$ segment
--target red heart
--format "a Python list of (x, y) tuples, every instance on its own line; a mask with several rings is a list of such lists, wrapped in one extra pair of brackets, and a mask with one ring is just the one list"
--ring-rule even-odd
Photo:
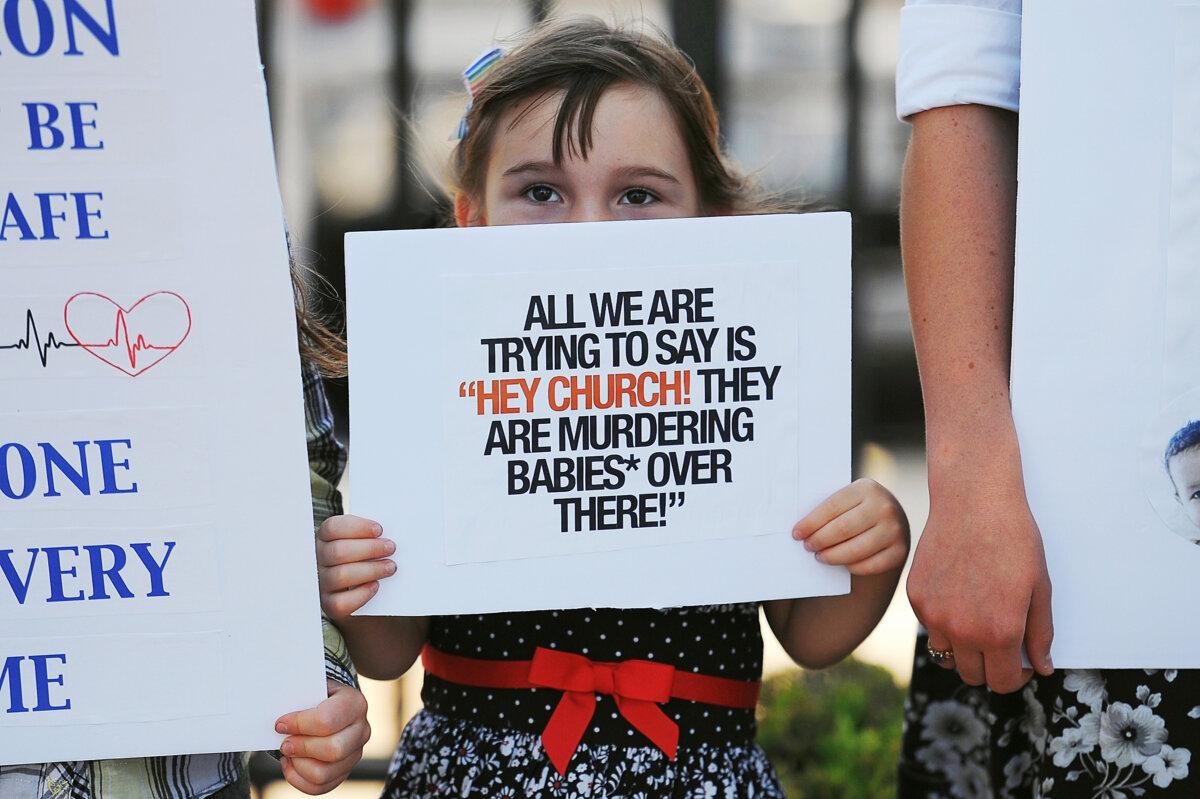
[(69, 298), (64, 308), (64, 321), (67, 331), (79, 346), (102, 361), (132, 377), (136, 377), (160, 362), (180, 347), (190, 333), (192, 320), (189, 306), (180, 295), (169, 291), (159, 291), (144, 296), (127, 309), (105, 295), (92, 292), (80, 292)]

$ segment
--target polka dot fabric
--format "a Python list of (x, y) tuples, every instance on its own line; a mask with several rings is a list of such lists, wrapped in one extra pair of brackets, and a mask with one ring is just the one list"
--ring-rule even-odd
[[(584, 609), (523, 613), (436, 617), (431, 624), (429, 643), (448, 654), (495, 660), (530, 660), (538, 646), (584, 655), (594, 661), (650, 660), (669, 663), (678, 669), (741, 680), (757, 680), (761, 678), (762, 644), (756, 604), (746, 604), (654, 610)], [(426, 708), (449, 717), (466, 719), (495, 728), (541, 733), (562, 693), (550, 689), (500, 690), (465, 687), (427, 675), (422, 694)], [(675, 699), (661, 707), (680, 726), (680, 745), (704, 742), (750, 742), (755, 736), (754, 710), (727, 708)], [(601, 695), (585, 742), (627, 745), (651, 745), (618, 714), (614, 698)]]
[[(522, 613), (434, 617), (428, 643), (448, 654), (491, 660), (530, 660), (538, 646), (584, 655), (593, 661), (647, 660), (665, 662), (681, 670), (741, 680), (761, 679), (762, 647), (757, 604), (738, 604), (665, 609), (584, 609)], [(527, 795), (522, 781), (534, 780), (543, 768), (557, 778), (542, 749), (539, 737), (562, 694), (548, 689), (497, 690), (465, 687), (426, 674), (422, 695), (426, 708), (406, 730), (396, 756), (389, 797), (444, 795), (421, 787), (419, 774), (432, 767), (443, 777), (437, 784), (477, 784), (480, 765), (472, 759), (478, 752), (490, 752), (488, 763), (516, 762), (492, 746), (504, 739), (525, 753), (518, 774), (500, 775), (484, 795)], [(756, 730), (754, 712), (674, 699), (661, 707), (680, 728), (680, 749), (673, 763), (620, 715), (611, 696), (598, 696), (595, 714), (566, 777), (599, 756), (611, 770), (610, 758), (626, 763), (620, 774), (635, 767), (667, 782), (646, 789), (646, 796), (693, 795), (690, 791), (721, 787), (721, 796), (781, 796), (773, 773), (753, 741)], [(750, 780), (743, 788), (726, 787), (707, 770), (715, 762), (736, 781)], [(616, 793), (596, 791), (589, 796), (636, 795), (636, 791)], [(465, 746), (472, 757), (454, 757)], [(576, 795), (547, 790), (548, 795)], [(697, 752), (706, 752), (702, 766)], [(475, 796), (474, 790), (456, 795)]]

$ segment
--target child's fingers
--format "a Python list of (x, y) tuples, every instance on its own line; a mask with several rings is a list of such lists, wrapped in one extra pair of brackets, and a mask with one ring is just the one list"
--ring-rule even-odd
[(336, 566), (354, 562), (375, 560), (387, 557), (395, 553), (397, 547), (393, 541), (383, 538), (369, 538), (365, 539), (347, 539), (331, 541), (320, 541), (317, 550), (318, 566)]
[(286, 757), (281, 760), (282, 771), (287, 783), (303, 793), (314, 796), (325, 794), (343, 782), (345, 777), (326, 783), (315, 783), (311, 782), (298, 773), (292, 760)]
[[(327, 764), (336, 764), (359, 752), (370, 738), (370, 727), (363, 718), (354, 724), (330, 736), (315, 736), (293, 735), (285, 739), (280, 748), (281, 752), (287, 756), (296, 759), (304, 758)], [(318, 776), (298, 768), (302, 775), (313, 781), (318, 781)], [(328, 780), (327, 776), (319, 781)]]
[(383, 531), (382, 526), (374, 521), (350, 515), (341, 515), (328, 518), (319, 528), (317, 536), (319, 540), (328, 541), (351, 538), (368, 538), (381, 536)]
[(361, 719), (365, 719), (367, 710), (366, 698), (357, 689), (332, 680), (326, 680), (329, 687), (329, 697), (315, 707), (300, 711), (290, 712), (280, 717), (276, 722), (275, 731), (284, 735), (329, 736), (346, 729)]
[(379, 590), (379, 582), (370, 582), (352, 589), (323, 594), (321, 603), (323, 611), (333, 619), (347, 619), (356, 611), (365, 605)]
[(811, 535), (837, 517), (858, 506), (863, 500), (863, 492), (854, 483), (839, 490), (825, 500), (793, 527), (793, 537), (797, 539), (804, 539)]
[(864, 532), (838, 544), (815, 553), (816, 558), (821, 562), (834, 565), (847, 565), (864, 560), (887, 548), (890, 545), (885, 532), (878, 524)]
[(299, 776), (311, 784), (321, 786), (327, 791), (344, 781), (354, 766), (363, 757), (361, 749), (335, 763), (328, 763), (317, 759), (303, 758), (290, 758), (291, 766)]
[(337, 591), (355, 587), (393, 575), (397, 569), (395, 562), (391, 560), (386, 559), (381, 560), (353, 563), (331, 567), (324, 567), (319, 570), (319, 579), (322, 590), (329, 591)]
[(891, 571), (903, 565), (907, 557), (907, 548), (902, 544), (894, 544), (864, 559), (848, 565), (849, 572), (853, 575), (863, 576), (881, 574)]
[(864, 502), (834, 518), (803, 540), (805, 547), (811, 551), (821, 551), (850, 539), (871, 528), (877, 522), (877, 514)]

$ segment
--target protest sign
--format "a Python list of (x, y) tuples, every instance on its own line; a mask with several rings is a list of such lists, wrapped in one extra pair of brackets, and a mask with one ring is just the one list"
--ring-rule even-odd
[(1196, 300), (1200, 295), (1200, 61), (1200, 3), (1153, 0), (1133, 8), (1115, 0), (1065, 0), (1026, 6), (1024, 19), (1017, 250), (1013, 346), (1013, 401), (1031, 507), (1042, 531), (1054, 592), (1054, 662), (1061, 667), (1200, 667), (1200, 641), (1181, 633), (1171, 614), (1200, 602), (1200, 353)]
[(398, 543), (399, 576), (385, 581), (366, 614), (422, 614), (599, 606), (636, 607), (728, 602), (846, 592), (845, 571), (820, 565), (790, 537), (790, 529), (813, 505), (849, 481), (850, 324), (848, 216), (821, 214), (351, 234), (347, 240), (355, 513), (379, 520)]
[(37, 0), (6, 4), (0, 19), (0, 415), (0, 764), (272, 748), (281, 740), (272, 727), (279, 714), (316, 705), (325, 696), (299, 369), (287, 253), (251, 2), (155, 3), (132, 0)]

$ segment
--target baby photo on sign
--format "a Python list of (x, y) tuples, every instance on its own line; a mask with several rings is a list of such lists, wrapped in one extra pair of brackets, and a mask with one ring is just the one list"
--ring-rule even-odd
[(1183, 395), (1166, 407), (1145, 433), (1142, 448), (1142, 484), (1148, 499), (1162, 522), (1171, 532), (1200, 546), (1200, 388)]
[(1165, 454), (1164, 463), (1174, 489), (1176, 498), (1183, 507), (1185, 514), (1195, 529), (1196, 536), (1200, 536), (1200, 418), (1189, 422), (1172, 437)]

